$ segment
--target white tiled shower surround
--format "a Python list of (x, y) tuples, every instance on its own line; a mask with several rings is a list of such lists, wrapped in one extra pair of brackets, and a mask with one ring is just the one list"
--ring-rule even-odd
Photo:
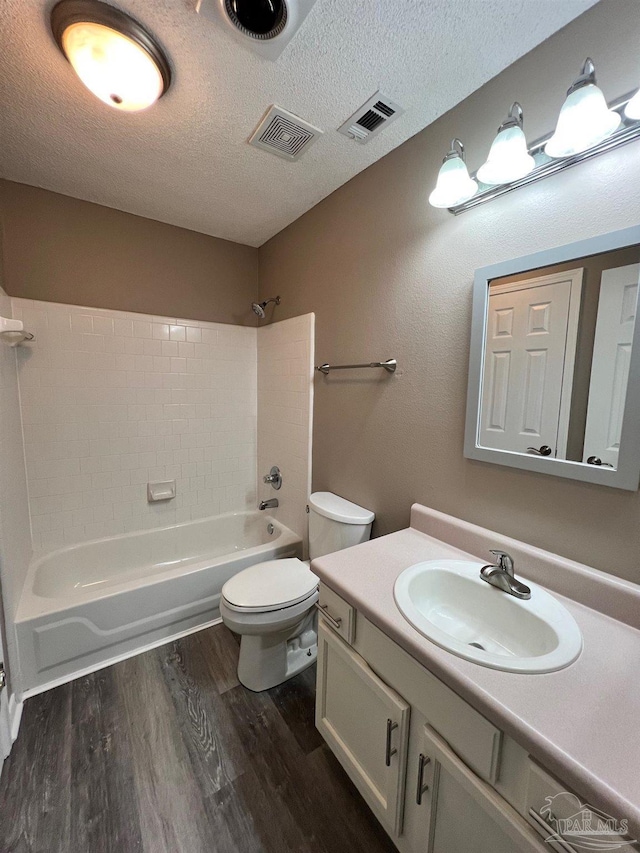
[[(145, 528), (156, 527), (221, 513), (255, 508), (258, 495), (255, 476), (265, 474), (258, 463), (258, 405), (262, 407), (265, 435), (288, 435), (292, 441), (267, 440), (269, 464), (279, 464), (289, 485), (279, 518), (302, 536), (306, 528), (304, 506), (309, 488), (311, 374), (307, 368), (306, 393), (296, 373), (304, 335), (308, 364), (311, 357), (312, 316), (256, 328), (122, 312), (13, 298), (13, 315), (37, 336), (34, 343), (17, 349), (19, 380), (33, 543), (35, 551), (46, 551), (68, 544)], [(257, 386), (258, 358), (262, 339), (279, 340), (284, 358), (275, 358), (275, 375), (290, 376), (276, 392), (277, 410), (264, 403)], [(149, 504), (146, 498), (147, 481), (176, 479), (178, 497), (168, 502)], [(293, 439), (303, 423), (307, 431), (307, 444)], [(287, 497), (294, 494), (303, 501), (295, 513)], [(306, 468), (300, 462), (306, 446)], [(271, 346), (265, 347), (264, 356), (269, 359)]]
[[(258, 334), (258, 448), (259, 498), (264, 499), (276, 496), (279, 500), (278, 519), (299, 535), (308, 546), (306, 507), (311, 485), (311, 443), (313, 388), (314, 325), (315, 315), (308, 314), (261, 327)], [(283, 482), (281, 489), (277, 492), (262, 483), (262, 476), (268, 472), (273, 464), (282, 468)]]
[[(82, 541), (256, 506), (256, 377), (257, 329), (251, 328), (18, 299), (12, 299), (13, 312), (37, 338), (33, 344), (18, 348), (18, 367), (34, 550), (46, 550)], [(147, 481), (176, 479), (178, 496), (171, 501), (149, 504), (146, 499)]]

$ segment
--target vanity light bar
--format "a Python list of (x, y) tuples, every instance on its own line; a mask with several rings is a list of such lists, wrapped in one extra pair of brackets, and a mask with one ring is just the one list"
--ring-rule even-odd
[[(479, 190), (472, 198), (460, 204), (448, 208), (450, 212), (456, 215), (487, 202), (514, 190), (543, 179), (551, 175), (627, 143), (640, 137), (640, 120), (632, 121), (625, 117), (625, 108), (638, 90), (633, 91), (611, 102), (609, 108), (619, 113), (623, 122), (618, 130), (599, 143), (580, 153), (559, 159), (550, 158), (544, 151), (547, 142), (553, 135), (553, 131), (533, 143), (528, 150), (530, 155), (534, 158), (536, 165), (532, 171), (521, 179), (508, 183), (495, 186), (488, 186), (479, 182)], [(470, 178), (477, 180), (477, 171)]]

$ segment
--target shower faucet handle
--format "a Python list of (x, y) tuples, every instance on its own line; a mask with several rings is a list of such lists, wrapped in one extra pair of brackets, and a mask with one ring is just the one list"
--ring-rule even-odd
[(280, 470), (277, 466), (273, 466), (271, 469), (269, 474), (263, 477), (263, 482), (266, 484), (271, 484), (275, 490), (279, 490), (282, 485), (282, 478)]

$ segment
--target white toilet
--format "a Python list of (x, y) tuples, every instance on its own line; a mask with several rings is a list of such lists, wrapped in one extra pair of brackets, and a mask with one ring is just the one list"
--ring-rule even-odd
[[(223, 621), (233, 632), (242, 635), (237, 677), (245, 687), (257, 692), (276, 686), (300, 672), (313, 663), (317, 656), (317, 621), (314, 606), (318, 599), (318, 578), (309, 569), (309, 563), (293, 558), (258, 563), (239, 573), (223, 585), (220, 608)], [(367, 541), (370, 537), (374, 513), (329, 492), (316, 492), (309, 498), (309, 552), (312, 559)]]

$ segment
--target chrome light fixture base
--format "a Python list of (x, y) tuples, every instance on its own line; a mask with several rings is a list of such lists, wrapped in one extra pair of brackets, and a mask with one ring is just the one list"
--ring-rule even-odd
[[(550, 158), (544, 151), (545, 145), (552, 136), (552, 132), (537, 140), (529, 148), (529, 154), (534, 158), (536, 166), (528, 175), (510, 183), (493, 186), (486, 185), (479, 181), (479, 190), (471, 199), (449, 208), (450, 212), (456, 215), (524, 186), (531, 184), (586, 160), (640, 138), (640, 120), (631, 120), (625, 117), (624, 111), (628, 103), (636, 93), (636, 89), (609, 103), (609, 108), (620, 114), (623, 123), (613, 134), (592, 147), (580, 153), (559, 159)], [(591, 80), (586, 79), (580, 85), (589, 85)], [(470, 177), (478, 180), (476, 171)]]
[(567, 96), (568, 96), (587, 85), (595, 85), (597, 84), (595, 72), (595, 66), (592, 59), (589, 56), (585, 61), (582, 68), (581, 73), (572, 84), (567, 91)]
[(504, 120), (499, 127), (497, 132), (499, 133), (504, 130), (510, 128), (517, 127), (521, 129), (523, 128), (523, 110), (521, 105), (516, 100), (511, 107), (507, 119)]

